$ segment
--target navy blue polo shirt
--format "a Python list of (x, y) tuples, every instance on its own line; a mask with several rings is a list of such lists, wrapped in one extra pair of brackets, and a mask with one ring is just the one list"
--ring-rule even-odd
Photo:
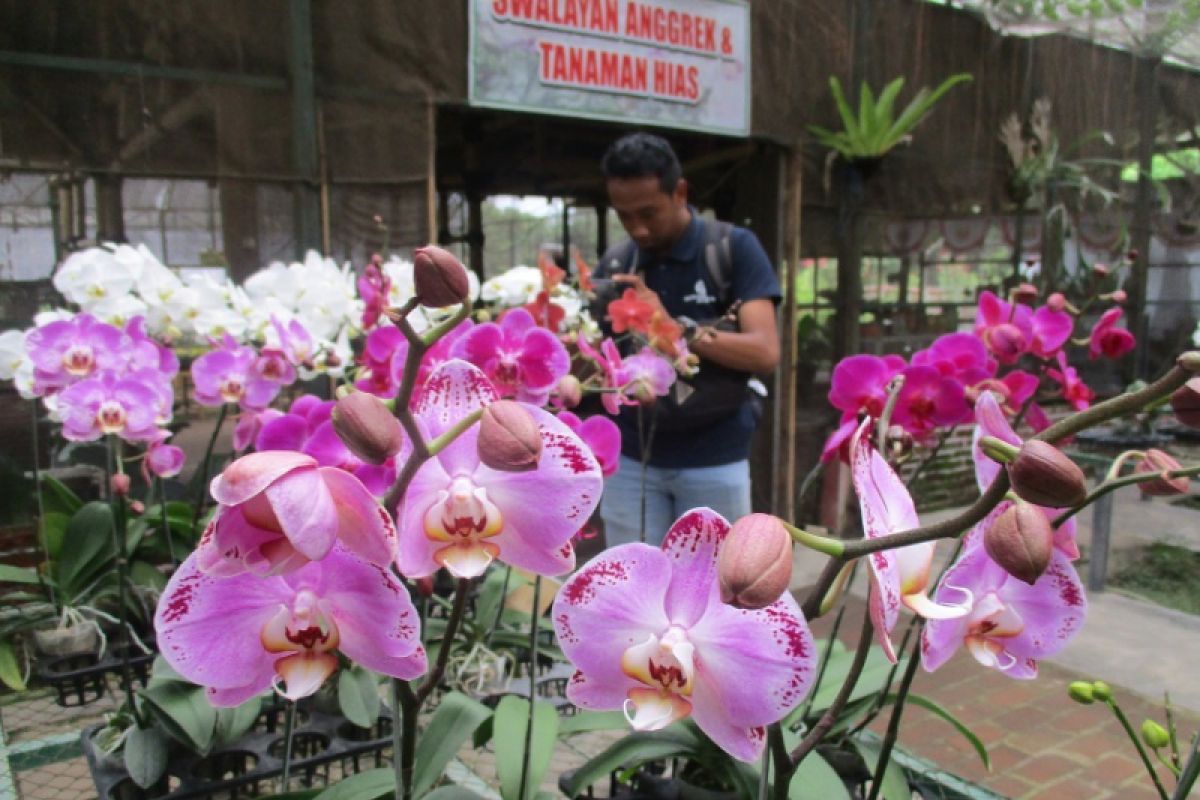
[[(695, 208), (689, 206), (693, 218), (683, 235), (663, 258), (639, 248), (637, 264), (647, 286), (657, 293), (668, 313), (674, 317), (687, 316), (699, 322), (713, 321), (726, 311), (718, 296), (718, 289), (710, 276), (704, 253), (704, 222)], [(733, 415), (704, 428), (681, 433), (656, 431), (650, 447), (649, 464), (668, 469), (724, 465), (748, 458), (752, 436), (758, 421), (753, 405), (748, 399)], [(781, 290), (773, 268), (761, 244), (752, 232), (735, 226), (730, 233), (730, 249), (732, 257), (732, 299), (744, 301), (769, 298), (777, 303), (781, 297)], [(616, 421), (621, 431), (623, 455), (640, 461), (642, 452), (638, 426), (638, 407), (623, 407)], [(608, 277), (610, 265), (603, 262), (597, 273)], [(643, 414), (645, 429), (649, 427), (649, 414)]]

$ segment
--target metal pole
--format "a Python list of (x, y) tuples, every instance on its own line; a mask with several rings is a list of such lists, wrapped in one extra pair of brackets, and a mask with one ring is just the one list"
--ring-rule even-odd
[(1113, 493), (1109, 492), (1097, 499), (1093, 507), (1092, 541), (1089, 556), (1088, 589), (1093, 592), (1102, 592), (1106, 583), (1112, 513)]

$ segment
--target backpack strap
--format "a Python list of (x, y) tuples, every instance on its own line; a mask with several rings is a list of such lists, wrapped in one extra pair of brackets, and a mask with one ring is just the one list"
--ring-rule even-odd
[(632, 239), (626, 239), (610, 248), (601, 256), (600, 263), (603, 277), (610, 277), (616, 274), (625, 274), (635, 272), (637, 268), (638, 254), (637, 246)]
[(734, 226), (727, 222), (716, 220), (704, 220), (704, 253), (707, 270), (717, 290), (717, 295), (723, 305), (727, 307), (732, 304), (732, 275), (733, 267), (730, 237)]

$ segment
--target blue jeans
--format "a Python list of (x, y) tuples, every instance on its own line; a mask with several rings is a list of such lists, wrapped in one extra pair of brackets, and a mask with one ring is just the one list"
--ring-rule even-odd
[[(710, 467), (675, 469), (647, 466), (645, 474), (645, 541), (658, 547), (669, 528), (685, 511), (706, 505), (731, 522), (751, 512), (750, 474), (748, 460)], [(606, 480), (601, 505), (601, 515), (604, 521), (607, 546), (641, 541), (642, 497), (642, 464), (622, 455), (617, 473)]]

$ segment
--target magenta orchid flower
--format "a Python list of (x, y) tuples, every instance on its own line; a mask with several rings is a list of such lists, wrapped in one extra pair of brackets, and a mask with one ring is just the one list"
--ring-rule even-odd
[(278, 340), (278, 348), (290, 364), (297, 366), (311, 366), (316, 353), (316, 349), (312, 335), (300, 320), (293, 319), (284, 324), (272, 315), (271, 320), (272, 327)]
[(1075, 410), (1080, 411), (1087, 409), (1095, 395), (1094, 391), (1083, 382), (1075, 368), (1068, 366), (1065, 354), (1061, 351), (1057, 354), (1058, 369), (1046, 368), (1046, 374), (1060, 384), (1064, 398), (1070, 403)]
[(1070, 337), (1074, 327), (1074, 321), (1071, 315), (1065, 311), (1056, 311), (1046, 306), (1042, 306), (1033, 313), (1031, 322), (1032, 334), (1030, 342), (1030, 352), (1037, 357), (1048, 360), (1055, 357)]
[[(968, 610), (966, 606), (936, 603), (928, 597), (930, 573), (936, 542), (931, 541), (872, 553), (868, 558), (872, 577), (869, 607), (878, 640), (887, 658), (894, 663), (897, 659), (890, 635), (897, 621), (901, 604), (926, 619), (950, 619), (964, 615)], [(868, 433), (872, 428), (872, 421), (868, 419), (859, 428), (851, 445), (853, 486), (859, 499), (865, 538), (876, 539), (920, 527), (919, 519), (912, 499), (899, 477), (870, 443)]]
[(583, 420), (570, 411), (563, 411), (558, 414), (558, 419), (565, 424), (588, 446), (599, 464), (604, 477), (608, 477), (616, 473), (618, 469), (621, 446), (620, 430), (612, 420), (602, 415), (596, 415)]
[(38, 396), (53, 394), (74, 383), (93, 376), (102, 371), (123, 371), (127, 359), (128, 337), (115, 327), (97, 320), (89, 314), (80, 314), (69, 320), (57, 320), (30, 330), (25, 336), (25, 348), (34, 367), (33, 392)]
[(935, 340), (929, 348), (912, 354), (911, 363), (915, 366), (931, 366), (937, 368), (943, 376), (956, 379), (966, 388), (993, 377), (997, 368), (996, 362), (988, 357), (986, 348), (979, 338), (969, 333), (959, 332), (944, 335)]
[(180, 369), (179, 360), (173, 349), (160, 344), (147, 334), (145, 319), (139, 315), (130, 319), (123, 328), (129, 339), (127, 346), (126, 367), (128, 371), (153, 370), (163, 373), (167, 378), (173, 377)]
[(1022, 304), (1011, 304), (1002, 300), (990, 291), (983, 291), (980, 296), (974, 327), (974, 331), (1001, 364), (1014, 364), (1020, 356), (1028, 350), (1033, 334), (1032, 312), (1029, 307)]
[[(972, 440), (972, 455), (978, 487), (984, 493), (998, 475), (1002, 467), (983, 452), (980, 442), (984, 436), (990, 436), (1019, 448), (1024, 442), (1010, 425), (1002, 408), (994, 395), (985, 391), (977, 400), (975, 409), (976, 425)], [(1054, 547), (1072, 561), (1081, 555), (1076, 542), (1077, 529), (1075, 516), (1054, 530)], [(1055, 518), (1062, 510), (1041, 507), (1044, 514), (1051, 519)]]
[(405, 589), (387, 568), (365, 561), (338, 544), (323, 558), (286, 575), (264, 578), (248, 574), (226, 577), (213, 576), (199, 568), (200, 553), (191, 554), (170, 579), (155, 614), (155, 628), (162, 655), (181, 676), (207, 688), (208, 699), (217, 707), (235, 706), (273, 687), (291, 701), (313, 694), (338, 667), (337, 651), (370, 670), (402, 679), (413, 679), (426, 671), (426, 654), (420, 639), (419, 618)]
[(1124, 328), (1117, 328), (1116, 324), (1123, 314), (1123, 308), (1112, 308), (1105, 312), (1097, 322), (1090, 335), (1089, 344), (1089, 357), (1094, 360), (1102, 355), (1109, 358), (1117, 358), (1133, 350), (1136, 343), (1133, 334)]
[[(425, 577), (443, 566), (458, 579), (481, 575), (495, 558), (540, 575), (560, 575), (574, 568), (575, 556), (570, 543), (599, 502), (603, 481), (600, 468), (588, 447), (566, 425), (541, 408), (524, 405), (539, 427), (544, 446), (536, 469), (524, 472), (496, 471), (481, 463), (477, 450), (479, 426), (471, 426), (420, 468), (406, 493), (399, 512), (400, 544), (397, 566), (401, 573), (412, 578)], [(413, 413), (427, 441), (442, 434), (469, 415), (499, 399), (499, 394), (478, 367), (453, 359), (432, 374)], [(397, 460), (407, 459), (410, 446), (407, 442)]]
[(896, 357), (882, 358), (870, 355), (855, 355), (843, 359), (835, 366), (831, 379), (831, 388), (828, 396), (830, 404), (843, 412), (843, 421), (856, 418), (861, 412), (876, 418), (882, 413), (887, 399), (887, 386), (893, 376), (906, 366), (903, 360)]
[(751, 762), (761, 755), (765, 740), (764, 727), (782, 718), (807, 695), (814, 677), (816, 658), (811, 632), (793, 597), (786, 592), (774, 603), (759, 610), (743, 610), (721, 603), (716, 558), (729, 529), (727, 521), (707, 507), (686, 512), (669, 530), (660, 549), (638, 542), (611, 548), (588, 563), (565, 583), (555, 598), (552, 614), (561, 649), (577, 670), (567, 685), (567, 698), (584, 709), (621, 709), (636, 730), (657, 730), (688, 715), (717, 745), (736, 758)]
[(912, 434), (918, 440), (928, 437), (936, 427), (957, 424), (970, 419), (970, 410), (966, 402), (963, 384), (955, 378), (943, 375), (937, 368), (930, 366), (910, 366), (900, 372), (905, 380), (897, 395), (897, 400), (893, 420)]
[(262, 410), (275, 398), (281, 387), (279, 382), (263, 377), (255, 368), (257, 355), (252, 347), (239, 345), (227, 334), (220, 348), (208, 352), (196, 359), (191, 368), (195, 399), (202, 405), (214, 407), (229, 403), (239, 403), (243, 409)]
[(639, 403), (650, 402), (655, 398), (666, 395), (676, 380), (676, 371), (670, 362), (647, 347), (638, 353), (623, 360), (624, 382), (622, 393), (633, 396)]
[(184, 451), (176, 446), (167, 444), (162, 439), (151, 442), (145, 453), (142, 464), (142, 475), (149, 484), (152, 475), (161, 478), (169, 478), (178, 475), (181, 471), (186, 459)]
[(159, 431), (157, 426), (161, 403), (160, 393), (150, 382), (136, 377), (122, 378), (111, 372), (107, 372), (71, 385), (58, 394), (58, 410), (63, 422), (63, 438), (74, 441), (90, 441), (112, 434), (128, 441), (150, 441), (158, 438)]
[(382, 259), (377, 253), (366, 266), (363, 273), (357, 280), (357, 287), (364, 304), (361, 322), (363, 330), (369, 330), (374, 327), (381, 317), (386, 309), (391, 283), (390, 279), (381, 269)]
[(570, 359), (565, 347), (553, 333), (538, 326), (528, 311), (522, 308), (514, 308), (505, 313), (500, 322), (477, 325), (456, 341), (451, 349), (451, 356), (470, 362), (480, 368), (493, 383), (503, 396), (515, 396), (517, 400), (543, 405), (558, 382), (570, 369)]
[(399, 382), (394, 376), (393, 362), (399, 362), (401, 371), (407, 352), (408, 346), (401, 329), (391, 325), (382, 325), (369, 333), (365, 342), (362, 355), (362, 362), (365, 369), (356, 384), (356, 388), (387, 399), (395, 397), (399, 388)]
[(587, 342), (585, 337), (580, 336), (577, 341), (577, 345), (582, 355), (591, 360), (599, 367), (601, 375), (601, 387), (604, 391), (601, 396), (601, 401), (606, 412), (614, 416), (619, 414), (621, 405), (636, 405), (637, 401), (627, 396), (624, 391), (627, 380), (624, 364), (616, 345), (609, 337), (601, 341), (599, 353)]
[(197, 566), (204, 572), (225, 577), (249, 571), (259, 575), (276, 575), (292, 571), (325, 557), (338, 541), (365, 559), (380, 565), (389, 564), (396, 554), (396, 533), (390, 517), (358, 479), (341, 469), (320, 466), (312, 456), (290, 451), (263, 451), (238, 458), (211, 482), (210, 492), (221, 507), (203, 535), (197, 549)]
[(943, 576), (935, 596), (940, 603), (953, 599), (967, 604), (968, 614), (952, 619), (930, 619), (922, 635), (921, 651), (922, 665), (928, 672), (936, 671), (962, 645), (984, 666), (995, 669), (1012, 678), (1031, 679), (1037, 676), (1038, 660), (1059, 652), (1082, 627), (1086, 614), (1086, 602), (1082, 585), (1071, 564), (1061, 552), (1054, 550), (1049, 568), (1032, 586), (1012, 577), (990, 559), (982, 545), (982, 532), (1004, 509), (998, 506), (976, 529), (959, 559)]

